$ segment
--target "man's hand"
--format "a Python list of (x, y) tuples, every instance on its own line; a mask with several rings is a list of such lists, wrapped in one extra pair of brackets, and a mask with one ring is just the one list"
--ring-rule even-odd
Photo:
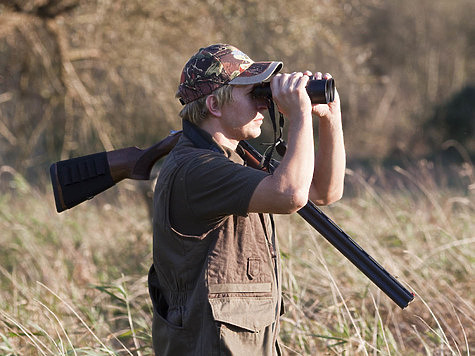
[(310, 99), (306, 91), (306, 86), (310, 77), (303, 73), (299, 72), (295, 72), (291, 74), (286, 73), (284, 74), (278, 74), (272, 79), (271, 84), (272, 95), (274, 100), (278, 107), (280, 112), (286, 116), (290, 121), (295, 117), (301, 117), (301, 113), (311, 112), (312, 106)]
[[(341, 120), (341, 116), (340, 101), (339, 94), (335, 88), (335, 94), (334, 101), (327, 104), (320, 104), (312, 105), (312, 113), (320, 118), (326, 118), (331, 121), (336, 120)], [(321, 80), (323, 79), (327, 80), (333, 77), (330, 75), (332, 74), (326, 73), (323, 76), (321, 72), (316, 72), (313, 76), (314, 79)], [(308, 76), (312, 76), (312, 73), (310, 71), (306, 71), (304, 74)]]

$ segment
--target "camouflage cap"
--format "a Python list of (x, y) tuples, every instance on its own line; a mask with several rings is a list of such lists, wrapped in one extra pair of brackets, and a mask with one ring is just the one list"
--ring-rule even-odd
[(200, 49), (186, 64), (182, 73), (179, 87), (176, 95), (183, 105), (187, 104), (211, 93), (220, 87), (227, 84), (238, 85), (256, 84), (264, 81), (270, 78), (273, 74), (279, 72), (283, 65), (282, 62), (269, 61), (263, 62), (255, 62), (245, 54), (235, 47), (227, 44), (216, 44)]

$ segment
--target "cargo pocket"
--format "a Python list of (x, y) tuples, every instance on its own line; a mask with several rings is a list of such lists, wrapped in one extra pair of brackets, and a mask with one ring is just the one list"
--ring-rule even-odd
[(164, 354), (183, 355), (188, 354), (193, 351), (189, 347), (193, 345), (193, 339), (190, 333), (182, 326), (178, 326), (172, 323), (156, 311), (154, 310), (153, 316), (152, 335), (153, 347), (155, 354), (160, 355)]
[[(216, 284), (208, 286), (209, 292), (209, 302), (211, 306), (213, 316), (215, 321), (232, 325), (251, 332), (258, 332), (263, 328), (271, 324), (275, 319), (275, 301), (270, 295), (272, 286), (270, 282), (268, 283), (248, 283), (226, 284)], [(249, 296), (237, 296), (231, 297), (222, 295), (236, 294), (239, 293), (246, 294)]]
[(270, 354), (273, 347), (273, 334), (271, 325), (275, 320), (275, 304), (272, 298), (245, 298), (232, 297), (228, 298), (210, 298), (209, 300), (219, 335), (220, 355), (243, 355)]
[(240, 298), (233, 297), (229, 298), (211, 298), (209, 300), (215, 321), (232, 325), (250, 332), (258, 332), (274, 322), (276, 310), (274, 302), (272, 298)]
[(190, 353), (189, 346), (193, 344), (190, 332), (183, 326), (183, 319), (184, 307), (180, 307), (170, 308), (158, 287), (158, 280), (152, 265), (149, 274), (149, 291), (153, 304), (153, 314), (152, 335), (153, 347), (156, 354), (159, 355), (169, 352), (172, 354), (180, 355)]

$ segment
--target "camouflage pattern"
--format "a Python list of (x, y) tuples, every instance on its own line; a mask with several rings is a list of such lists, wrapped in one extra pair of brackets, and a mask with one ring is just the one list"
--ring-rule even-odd
[[(202, 48), (186, 63), (181, 76), (180, 84), (178, 89), (177, 96), (182, 104), (186, 104), (212, 93), (213, 91), (226, 84), (232, 84), (232, 80), (238, 77), (242, 78), (246, 77), (250, 79), (244, 82), (246, 84), (258, 83), (261, 81), (258, 75), (263, 73), (267, 70), (274, 64), (273, 68), (276, 67), (275, 63), (282, 63), (278, 62), (255, 62), (244, 53), (235, 47), (227, 44), (215, 44), (205, 48)], [(252, 77), (257, 77), (253, 82)], [(239, 84), (243, 84), (242, 79)]]

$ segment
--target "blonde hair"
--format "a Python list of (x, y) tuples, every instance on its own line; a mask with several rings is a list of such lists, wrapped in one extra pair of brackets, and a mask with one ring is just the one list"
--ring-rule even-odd
[[(179, 114), (180, 117), (193, 123), (198, 126), (207, 118), (209, 113), (208, 109), (206, 105), (206, 98), (209, 96), (207, 95), (185, 105)], [(225, 104), (233, 101), (232, 92), (233, 87), (230, 85), (224, 85), (217, 89), (210, 94), (216, 96), (217, 105), (221, 107)]]

